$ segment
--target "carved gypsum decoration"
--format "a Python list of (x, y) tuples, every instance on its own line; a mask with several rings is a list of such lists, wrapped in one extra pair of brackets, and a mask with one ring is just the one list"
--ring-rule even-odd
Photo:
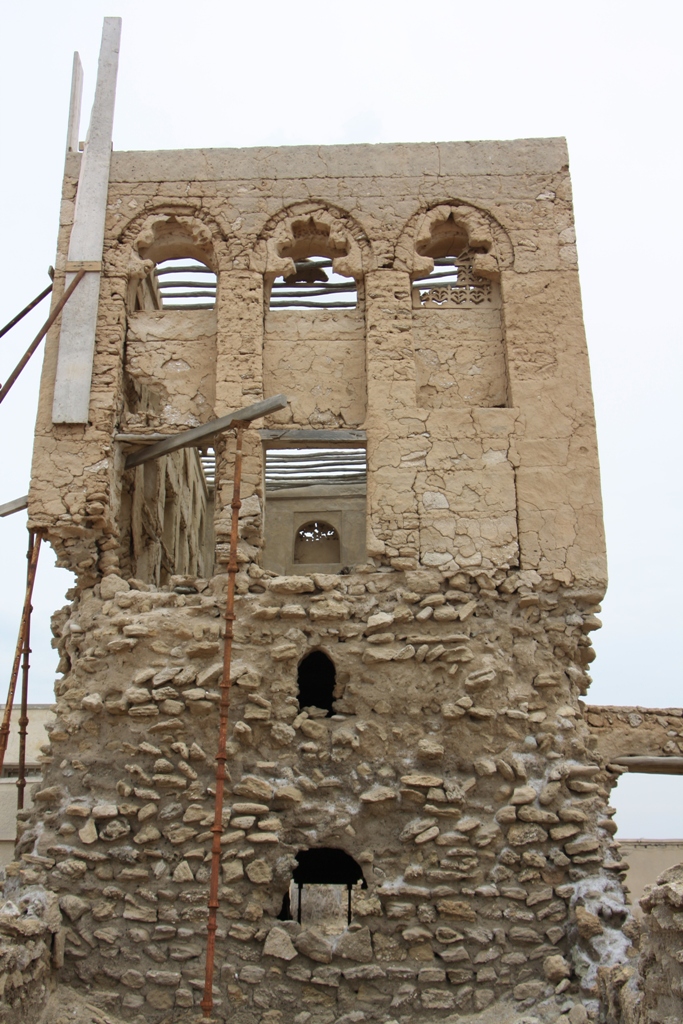
[(342, 212), (316, 205), (299, 211), (284, 211), (281, 219), (274, 223), (267, 234), (265, 229), (250, 258), (250, 269), (263, 274), (269, 283), (279, 276), (287, 277), (296, 273), (294, 260), (314, 255), (328, 256), (332, 261), (333, 272), (343, 277), (361, 279), (367, 269), (367, 256), (357, 238), (358, 230)]
[(122, 245), (116, 269), (127, 277), (130, 283), (142, 280), (152, 273), (156, 264), (168, 259), (186, 258), (199, 260), (216, 273), (218, 262), (218, 249), (222, 241), (218, 229), (195, 216), (185, 204), (177, 209), (168, 209), (166, 208), (147, 215), (141, 225), (131, 224), (122, 239)]
[(491, 301), (491, 281), (475, 272), (475, 262), (479, 254), (467, 249), (456, 257), (452, 266), (454, 281), (442, 281), (436, 280), (431, 285), (428, 278), (415, 285), (414, 292), (418, 293), (420, 307), (468, 307), (477, 306)]
[(449, 234), (449, 229), (455, 239), (459, 239), (458, 248), (475, 250), (473, 262), (473, 272), (477, 277), (495, 281), (499, 280), (501, 270), (511, 267), (513, 262), (513, 249), (508, 235), (499, 223), (488, 213), (468, 204), (454, 202), (450, 204), (442, 204), (414, 217), (406, 227), (397, 245), (396, 251), (395, 268), (409, 272), (412, 279), (427, 277), (434, 271), (434, 259), (426, 253)]

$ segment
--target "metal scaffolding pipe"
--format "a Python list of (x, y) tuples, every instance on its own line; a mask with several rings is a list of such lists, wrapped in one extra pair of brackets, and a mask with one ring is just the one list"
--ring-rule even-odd
[(232, 645), (234, 635), (233, 624), (235, 617), (234, 606), (235, 580), (238, 569), (237, 562), (237, 553), (242, 465), (242, 446), (244, 423), (237, 424), (231, 527), (227, 590), (224, 659), (221, 686), (220, 716), (218, 750), (216, 756), (216, 789), (214, 822), (211, 828), (213, 834), (210, 885), (208, 905), (209, 912), (204, 994), (200, 1005), (206, 1018), (210, 1017), (213, 1006), (213, 982), (218, 901), (223, 808), (227, 753), (227, 737), (229, 706)]
[(0, 772), (2, 771), (9, 738), (11, 716), (21, 659), (25, 646), (29, 627), (32, 596), (36, 573), (41, 542), (41, 537), (40, 533), (35, 533), (33, 542), (30, 546), (26, 588), (18, 639), (11, 673), (7, 700), (4, 711), (3, 720), (0, 726)]

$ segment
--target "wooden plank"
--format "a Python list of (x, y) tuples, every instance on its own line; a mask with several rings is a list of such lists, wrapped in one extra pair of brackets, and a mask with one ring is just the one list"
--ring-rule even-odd
[(140, 433), (118, 433), (114, 435), (113, 440), (123, 443), (136, 444), (150, 444), (154, 442), (165, 440), (173, 436), (166, 433), (153, 432), (148, 434)]
[(231, 413), (225, 416), (168, 438), (130, 455), (126, 460), (125, 468), (129, 469), (185, 447), (192, 447), (214, 435), (223, 432), (239, 422), (249, 422), (286, 407), (289, 401), (283, 393)]
[(633, 756), (623, 756), (611, 759), (611, 763), (621, 767), (627, 768), (629, 772), (636, 773), (677, 775), (683, 774), (683, 757), (647, 756)]
[[(121, 18), (104, 18), (96, 88), (87, 141), (82, 160), (67, 260), (72, 263), (101, 263), (102, 257), (111, 152), (112, 133), (121, 27)], [(87, 272), (74, 300), (63, 310), (54, 392), (52, 418), (54, 423), (87, 423), (88, 419), (95, 337), (100, 287), (100, 272)], [(65, 288), (74, 278), (69, 271), (66, 275)]]
[(274, 442), (283, 442), (281, 446), (285, 446), (284, 442), (291, 443), (296, 442), (313, 446), (317, 444), (323, 445), (332, 443), (339, 444), (343, 442), (352, 443), (364, 443), (367, 439), (366, 431), (362, 430), (342, 429), (337, 430), (293, 429), (260, 429), (259, 434), (262, 440), (270, 444)]
[(28, 494), (0, 505), (0, 517), (8, 516), (16, 512), (27, 509), (28, 505)]
[(87, 260), (68, 260), (65, 268), (67, 273), (76, 273), (80, 270), (83, 270), (87, 272), (95, 272), (99, 273), (102, 269), (102, 265), (101, 261)]

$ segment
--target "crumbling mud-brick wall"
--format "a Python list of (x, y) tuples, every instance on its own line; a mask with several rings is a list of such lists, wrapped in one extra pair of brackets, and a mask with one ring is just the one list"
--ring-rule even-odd
[[(332, 1024), (336, 1019), (433, 1019), (502, 1003), (577, 1022), (597, 994), (597, 966), (625, 957), (624, 903), (608, 798), (614, 780), (584, 718), (582, 703), (606, 577), (592, 399), (582, 323), (566, 148), (561, 141), (112, 154), (89, 423), (51, 423), (57, 332), (47, 339), (28, 512), (78, 579), (68, 606), (54, 618), (61, 659), (52, 752), (17, 850), (16, 874), (59, 895), (65, 919), (63, 981), (82, 987), (123, 1017), (153, 1021), (181, 1018), (201, 998), (233, 456), (233, 438), (216, 439), (216, 483), (202, 508), (215, 510), (204, 571), (182, 569), (148, 523), (149, 550), (143, 551), (144, 474), (123, 467), (142, 434), (170, 434), (283, 390), (290, 404), (245, 435), (231, 715), (215, 1002), (219, 1016)], [(366, 554), (335, 572), (277, 575), (266, 568), (264, 457), (273, 430), (303, 450), (364, 442), (367, 453)], [(316, 257), (357, 290), (354, 308), (269, 309), (271, 290), (307, 271)], [(175, 258), (198, 261), (217, 276), (215, 306), (208, 311), (159, 309), (154, 267)], [(342, 885), (329, 864), (350, 862), (348, 919), (317, 909), (315, 884)], [(61, 290), (79, 166), (76, 153), (67, 159), (55, 291)], [(329, 695), (302, 699), (305, 665), (327, 665)], [(293, 908), (304, 855), (315, 859), (322, 876), (304, 880), (301, 924)], [(435, 275), (444, 259), (454, 260), (458, 279), (445, 286)], [(151, 494), (163, 519), (158, 479)]]

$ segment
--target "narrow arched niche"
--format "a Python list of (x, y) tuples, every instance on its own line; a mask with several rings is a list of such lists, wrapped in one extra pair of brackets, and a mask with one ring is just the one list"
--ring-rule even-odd
[(414, 269), (412, 275), (413, 334), (415, 341), (417, 400), (420, 407), (433, 409), (465, 407), (501, 407), (507, 405), (507, 374), (504, 350), (504, 333), (500, 287), (488, 264), (495, 265), (495, 257), (489, 254), (490, 245), (456, 209), (441, 208), (416, 243)]
[(300, 662), (298, 669), (298, 694), (300, 709), (311, 707), (324, 710), (328, 718), (334, 713), (333, 703), (336, 678), (336, 670), (334, 664), (328, 656), (322, 651), (313, 651)]

